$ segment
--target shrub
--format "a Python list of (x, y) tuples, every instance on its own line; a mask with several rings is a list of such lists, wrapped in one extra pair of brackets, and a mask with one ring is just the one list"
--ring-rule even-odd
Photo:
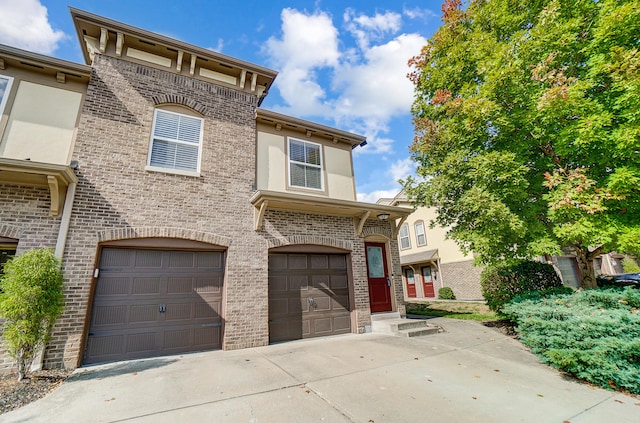
[(454, 300), (456, 299), (455, 295), (453, 291), (450, 287), (443, 287), (438, 290), (438, 299), (449, 300)]
[(640, 267), (636, 261), (631, 257), (627, 256), (625, 256), (622, 260), (622, 266), (625, 273), (633, 273), (640, 272)]
[(0, 279), (0, 317), (5, 318), (3, 336), (6, 342), (8, 354), (18, 362), (18, 380), (22, 380), (37, 350), (47, 342), (50, 330), (63, 308), (63, 279), (60, 260), (55, 257), (51, 249), (35, 249), (13, 258), (4, 264), (4, 274)]
[(537, 300), (526, 300), (518, 303), (512, 302), (504, 307), (503, 312), (506, 316), (515, 321), (523, 343), (531, 348), (532, 352), (540, 356), (544, 362), (592, 383), (608, 388), (622, 388), (636, 394), (640, 393), (640, 318), (640, 291), (632, 288), (621, 289), (605, 289), (577, 291), (570, 295), (557, 295)]
[(533, 291), (542, 291), (562, 287), (562, 282), (552, 266), (548, 264), (539, 262), (525, 260), (523, 261), (509, 261), (486, 267), (481, 274), (481, 284), (482, 294), (487, 302), (487, 304), (493, 311), (500, 313), (503, 306), (517, 296)]

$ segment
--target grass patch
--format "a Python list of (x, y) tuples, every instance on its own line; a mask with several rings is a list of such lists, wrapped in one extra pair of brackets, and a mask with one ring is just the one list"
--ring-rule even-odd
[(407, 303), (407, 313), (427, 316), (453, 318), (463, 320), (471, 320), (480, 321), (497, 320), (498, 318), (495, 313), (490, 310), (486, 304), (482, 303), (477, 303), (453, 301), (435, 301), (431, 302)]

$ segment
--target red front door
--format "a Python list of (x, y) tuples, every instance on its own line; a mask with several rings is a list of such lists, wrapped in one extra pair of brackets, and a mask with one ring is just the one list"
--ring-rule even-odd
[(407, 296), (410, 298), (416, 298), (417, 294), (416, 291), (415, 278), (413, 269), (409, 268), (408, 267), (405, 271), (405, 276), (407, 291)]
[(384, 244), (380, 243), (365, 243), (370, 304), (371, 312), (383, 312), (392, 310), (390, 284), (386, 258), (386, 249)]
[(423, 288), (425, 297), (433, 298), (435, 297), (435, 293), (432, 275), (431, 267), (423, 267), (422, 270)]

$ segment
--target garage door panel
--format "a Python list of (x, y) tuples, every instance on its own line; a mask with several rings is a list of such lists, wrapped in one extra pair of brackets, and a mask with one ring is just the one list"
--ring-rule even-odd
[(311, 255), (310, 258), (310, 264), (311, 269), (328, 269), (329, 267), (329, 256), (327, 255)]
[(161, 292), (161, 277), (148, 277), (142, 278), (136, 277), (138, 278), (133, 278), (132, 287), (131, 291), (132, 295), (159, 295)]
[(127, 345), (126, 352), (134, 353), (138, 353), (144, 351), (152, 351), (156, 349), (156, 341), (157, 335), (155, 331), (153, 332), (148, 332), (128, 334), (126, 337)]
[(307, 290), (309, 286), (309, 280), (307, 275), (294, 275), (288, 277), (288, 281), (287, 285), (288, 291)]
[(337, 309), (341, 310), (348, 309), (349, 305), (349, 299), (348, 295), (344, 294), (346, 295), (337, 295), (331, 298), (332, 304), (332, 309)]
[(220, 348), (221, 344), (222, 320), (220, 315), (224, 274), (224, 252), (143, 250), (104, 248), (101, 258), (99, 278), (96, 287), (84, 363), (90, 363), (156, 356), (171, 353)]
[(337, 290), (342, 289), (347, 290), (348, 288), (348, 279), (346, 275), (331, 275), (330, 280), (330, 285), (331, 289)]
[(129, 317), (128, 321), (123, 323), (135, 324), (140, 323), (154, 323), (157, 321), (157, 317), (159, 309), (159, 306), (155, 304), (149, 304), (147, 305), (135, 305), (130, 307), (129, 312)]
[(332, 332), (332, 321), (331, 317), (327, 317), (323, 318), (317, 318), (313, 320), (314, 329), (314, 333), (318, 336), (326, 335)]
[(130, 278), (126, 277), (112, 277), (108, 275), (100, 276), (101, 283), (97, 286), (95, 295), (100, 297), (113, 296), (126, 296), (130, 294), (131, 284)]
[(134, 267), (137, 268), (161, 268), (162, 266), (163, 251), (151, 250), (135, 250), (134, 256), (135, 254)]
[(330, 255), (329, 258), (329, 267), (330, 269), (339, 270), (344, 270), (346, 273), (347, 267), (347, 259), (346, 255)]
[(308, 256), (306, 255), (289, 254), (287, 262), (287, 270), (303, 269), (307, 269)]
[(333, 323), (334, 331), (337, 333), (349, 333), (350, 331), (350, 317), (349, 315), (346, 315), (342, 316), (337, 316), (333, 318)]

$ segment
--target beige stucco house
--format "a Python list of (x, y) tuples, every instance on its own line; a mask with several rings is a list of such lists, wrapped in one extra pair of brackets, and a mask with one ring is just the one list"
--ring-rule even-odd
[[(20, 250), (42, 246), (54, 246), (63, 258), (66, 305), (44, 354), (44, 366), (73, 368), (85, 364), (213, 349), (238, 349), (309, 337), (365, 332), (370, 326), (372, 313), (405, 312), (396, 223), (410, 214), (411, 208), (357, 202), (351, 152), (367, 141), (359, 135), (262, 109), (260, 105), (278, 74), (273, 70), (76, 9), (70, 9), (86, 64), (76, 65), (8, 48), (0, 50), (0, 81), (10, 81), (3, 93), (1, 178), (0, 193), (0, 242)], [(36, 71), (20, 63), (38, 59), (43, 68)]]
[[(436, 226), (432, 228), (431, 223), (436, 217), (436, 208), (424, 207), (418, 207), (404, 220), (399, 222), (398, 239), (399, 250), (405, 299), (418, 298), (437, 298), (439, 288), (448, 287), (452, 289), (457, 300), (483, 300), (480, 285), (480, 275), (483, 267), (474, 266), (474, 257), (470, 254), (465, 255), (454, 241), (446, 237), (447, 228)], [(408, 207), (412, 206), (402, 190), (396, 197), (379, 199), (378, 204)]]

